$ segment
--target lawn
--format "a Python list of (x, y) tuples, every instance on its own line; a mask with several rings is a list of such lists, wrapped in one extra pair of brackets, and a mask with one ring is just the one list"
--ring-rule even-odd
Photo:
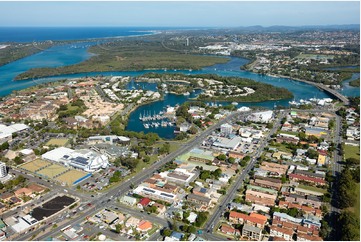
[(292, 150), (286, 147), (286, 145), (281, 143), (276, 143), (273, 145), (269, 147), (271, 148), (275, 148), (279, 150), (277, 151), (284, 151), (282, 152), (292, 153)]
[(19, 168), (26, 170), (30, 172), (36, 172), (38, 170), (51, 164), (50, 162), (40, 159), (36, 159), (36, 160), (20, 165)]
[(52, 164), (52, 165), (45, 168), (37, 172), (35, 172), (39, 175), (43, 176), (47, 178), (53, 178), (58, 175), (65, 172), (66, 171), (70, 169), (67, 167), (55, 164)]
[(352, 158), (354, 158), (360, 160), (360, 148), (359, 146), (345, 145), (343, 146), (344, 150), (344, 155), (345, 159)]
[(69, 140), (70, 139), (64, 138), (53, 138), (47, 142), (46, 145), (47, 146), (53, 145), (54, 146), (66, 146), (68, 144)]
[(73, 185), (74, 182), (83, 177), (87, 175), (88, 173), (78, 170), (70, 170), (57, 177), (56, 180), (62, 183), (66, 183), (69, 186)]
[(317, 192), (324, 193), (324, 194), (328, 192), (326, 191), (328, 190), (320, 188), (312, 186), (309, 186), (301, 184), (297, 187), (304, 189)]
[(278, 134), (283, 133), (283, 134), (296, 135), (296, 137), (298, 133), (297, 132), (285, 131), (280, 130), (280, 131), (277, 132)]

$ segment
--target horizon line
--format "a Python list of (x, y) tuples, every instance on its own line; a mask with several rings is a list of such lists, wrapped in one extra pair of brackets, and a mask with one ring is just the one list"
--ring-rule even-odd
[(141, 26), (143, 25), (137, 26), (131, 26), (113, 25), (115, 26), (107, 25), (96, 25), (80, 26), (82, 25), (76, 26), (64, 26), (60, 25), (46, 26), (25, 26), (27, 25), (20, 26), (22, 25), (16, 26), (5, 26), (0, 25), (0, 28), (29, 28), (33, 27), (40, 28), (80, 28), (78, 27), (84, 28), (88, 28), (86, 27), (92, 28), (96, 27), (115, 28), (113, 27), (122, 28), (237, 28), (258, 27), (262, 27), (266, 28), (273, 27), (318, 27), (325, 26), (323, 27), (332, 26), (339, 26), (356, 25), (360, 26), (360, 23), (349, 23), (347, 24), (319, 24), (297, 25), (263, 25), (255, 24), (257, 25), (224, 26)]

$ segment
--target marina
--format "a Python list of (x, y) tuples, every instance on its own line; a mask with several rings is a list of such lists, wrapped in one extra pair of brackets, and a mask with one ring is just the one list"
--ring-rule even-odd
[(174, 120), (175, 120), (175, 115), (164, 115), (166, 114), (162, 111), (159, 112), (159, 113), (151, 115), (151, 111), (147, 112), (144, 110), (143, 116), (142, 114), (139, 114), (139, 120), (144, 123), (143, 124), (144, 128), (149, 129), (150, 127), (154, 128), (163, 127), (171, 127), (175, 125), (175, 123), (171, 121)]

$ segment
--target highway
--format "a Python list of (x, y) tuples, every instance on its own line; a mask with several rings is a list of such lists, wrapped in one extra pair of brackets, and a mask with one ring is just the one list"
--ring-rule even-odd
[(243, 182), (248, 174), (254, 166), (256, 162), (258, 157), (262, 154), (264, 147), (267, 145), (270, 138), (278, 129), (280, 124), (281, 119), (285, 116), (285, 111), (279, 114), (274, 123), (274, 127), (270, 131), (266, 138), (264, 138), (261, 144), (253, 156), (253, 157), (242, 172), (237, 178), (219, 206), (216, 210), (211, 216), (207, 222), (205, 226), (205, 232), (208, 233), (204, 236), (207, 238), (207, 234), (212, 234), (214, 228), (217, 224), (223, 213), (226, 208), (227, 204), (231, 202), (236, 195), (238, 189), (242, 186)]

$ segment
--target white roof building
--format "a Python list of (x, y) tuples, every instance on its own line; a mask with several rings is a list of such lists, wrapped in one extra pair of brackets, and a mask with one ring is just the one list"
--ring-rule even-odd
[(101, 168), (106, 168), (109, 164), (107, 156), (98, 153), (94, 151), (88, 149), (78, 150), (77, 151), (64, 147), (60, 147), (45, 153), (42, 156), (42, 158), (48, 160), (61, 163), (67, 166), (72, 166), (76, 168), (82, 169), (87, 172), (93, 172)]
[(254, 113), (248, 116), (247, 119), (249, 121), (255, 122), (268, 123), (272, 119), (273, 115), (273, 111), (263, 111), (265, 112), (260, 112)]
[(194, 223), (196, 221), (197, 215), (196, 213), (192, 212), (191, 212), (187, 218), (187, 219), (190, 223)]
[(29, 129), (29, 126), (25, 125), (26, 124), (22, 124), (18, 123), (20, 124), (13, 124), (9, 126), (3, 125), (5, 124), (0, 124), (0, 143), (3, 143), (12, 139), (12, 134), (18, 132), (28, 129)]

